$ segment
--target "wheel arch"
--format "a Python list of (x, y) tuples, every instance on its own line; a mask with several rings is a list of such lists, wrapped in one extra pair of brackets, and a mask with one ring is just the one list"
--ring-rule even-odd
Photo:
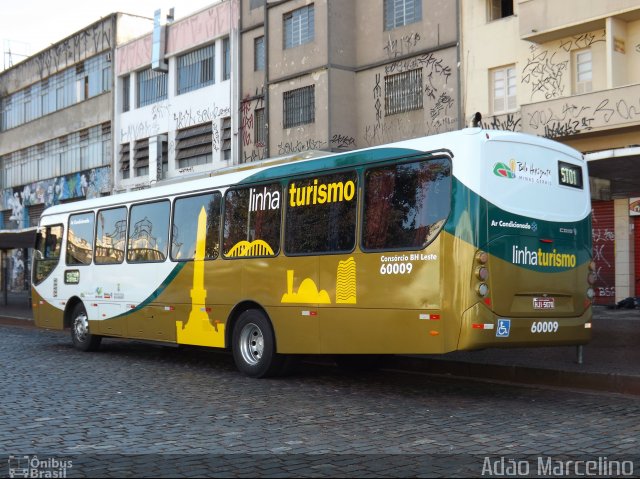
[(248, 310), (255, 309), (261, 311), (269, 322), (273, 331), (275, 347), (277, 353), (277, 334), (269, 314), (265, 308), (257, 302), (249, 300), (245, 300), (240, 302), (234, 306), (228, 316), (225, 328), (225, 341), (226, 349), (231, 349), (232, 346), (233, 332), (235, 325), (242, 313)]
[[(72, 319), (72, 315), (75, 308), (78, 304), (84, 305), (82, 300), (76, 296), (72, 296), (67, 302), (64, 312), (63, 321), (63, 326), (65, 330), (71, 328)], [(86, 312), (86, 306), (85, 309)]]

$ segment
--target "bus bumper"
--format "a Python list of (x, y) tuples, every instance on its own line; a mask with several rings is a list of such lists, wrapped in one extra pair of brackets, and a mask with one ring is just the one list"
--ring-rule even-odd
[(570, 317), (515, 317), (511, 318), (498, 316), (483, 305), (478, 303), (463, 314), (458, 345), (458, 350), (472, 350), (492, 347), (496, 348), (576, 345), (585, 344), (591, 340), (592, 309), (588, 308), (582, 315)]

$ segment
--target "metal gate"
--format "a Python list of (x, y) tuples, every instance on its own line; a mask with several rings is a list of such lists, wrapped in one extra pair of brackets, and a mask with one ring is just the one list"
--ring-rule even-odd
[(603, 305), (615, 303), (615, 240), (614, 217), (614, 201), (592, 201), (592, 214), (593, 258), (596, 264), (597, 279), (594, 286), (595, 294), (595, 299), (593, 303)]

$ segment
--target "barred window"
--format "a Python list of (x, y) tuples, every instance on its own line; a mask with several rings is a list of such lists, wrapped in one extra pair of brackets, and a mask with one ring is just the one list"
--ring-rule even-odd
[(385, 77), (385, 116), (421, 109), (423, 108), (423, 73), (421, 68)]
[[(38, 83), (16, 92), (4, 98), (0, 105), (0, 131), (7, 130), (18, 126), (102, 93), (111, 89), (111, 81), (109, 53), (102, 53), (50, 76)], [(104, 74), (105, 69), (109, 70), (108, 74)]]
[(167, 74), (164, 72), (155, 71), (150, 68), (142, 71), (137, 74), (138, 102), (138, 107), (143, 107), (167, 98)]
[(315, 36), (314, 29), (314, 5), (312, 4), (296, 10), (295, 10), (284, 15), (283, 19), (284, 27), (284, 48), (286, 49), (295, 47), (313, 41)]
[(227, 80), (230, 79), (231, 73), (231, 52), (230, 41), (228, 37), (223, 39), (223, 80)]
[(261, 71), (265, 70), (265, 43), (264, 36), (261, 36), (254, 39), (254, 71)]
[(178, 57), (178, 94), (184, 93), (213, 84), (215, 81), (215, 45), (211, 45)]
[(255, 140), (255, 146), (262, 147), (266, 145), (266, 127), (265, 108), (255, 109), (255, 132), (254, 136)]
[(135, 172), (135, 177), (146, 176), (149, 174), (149, 142), (148, 138), (142, 140), (136, 141), (135, 146), (135, 156), (134, 158), (135, 162), (134, 166)]
[(127, 75), (122, 78), (122, 112), (126, 112), (130, 110), (130, 75)]
[(208, 122), (206, 123), (183, 129), (178, 131), (176, 135), (176, 159), (179, 168), (201, 165), (212, 162), (212, 123)]
[(128, 179), (130, 176), (130, 143), (125, 143), (121, 145), (120, 152), (120, 168), (122, 179)]
[(301, 125), (315, 122), (315, 85), (309, 86), (290, 91), (284, 93), (283, 98), (283, 108), (284, 128), (291, 128)]
[(384, 0), (384, 30), (389, 30), (409, 24), (421, 21), (422, 17), (422, 0)]

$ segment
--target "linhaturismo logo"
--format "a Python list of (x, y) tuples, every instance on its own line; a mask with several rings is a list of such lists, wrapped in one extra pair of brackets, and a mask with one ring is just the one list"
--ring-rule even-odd
[(72, 469), (73, 465), (72, 460), (63, 460), (50, 457), (44, 458), (40, 458), (36, 455), (10, 455), (8, 459), (9, 478), (66, 478), (68, 470)]

